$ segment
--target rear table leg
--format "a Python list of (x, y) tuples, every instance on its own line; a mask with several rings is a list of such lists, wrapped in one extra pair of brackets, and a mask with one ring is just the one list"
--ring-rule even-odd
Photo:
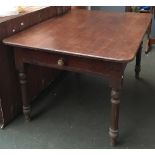
[(31, 108), (27, 100), (27, 85), (26, 74), (24, 70), (24, 69), (20, 70), (19, 71), (19, 78), (21, 87), (22, 99), (23, 107), (23, 111), (25, 118), (26, 121), (30, 121), (30, 118)]
[(141, 57), (142, 49), (142, 45), (140, 45), (139, 49), (136, 55), (136, 59), (135, 72), (135, 78), (137, 79), (141, 78), (138, 76), (140, 75), (141, 67)]

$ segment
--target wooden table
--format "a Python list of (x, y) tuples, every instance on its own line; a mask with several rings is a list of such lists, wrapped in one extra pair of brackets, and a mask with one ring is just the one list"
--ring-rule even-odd
[(41, 66), (45, 66), (64, 70), (68, 70), (78, 72), (88, 72), (102, 75), (108, 78), (111, 89), (111, 105), (112, 103), (111, 124), (109, 130), (112, 145), (116, 144), (118, 133), (119, 103), (120, 105), (120, 93), (123, 82), (123, 76), (126, 65), (136, 57), (136, 65), (135, 70), (137, 79), (139, 77), (141, 54), (141, 44), (143, 37), (147, 30), (151, 21), (151, 16), (148, 14), (122, 13), (110, 13), (99, 11), (78, 10), (74, 10), (63, 16), (51, 19), (3, 40), (4, 43), (14, 47), (16, 66), (19, 72), (19, 76), (21, 87), (23, 107), (23, 110), (26, 120), (30, 120), (30, 113), (31, 109), (29, 104), (27, 101), (27, 90), (26, 69), (25, 64), (33, 64)]

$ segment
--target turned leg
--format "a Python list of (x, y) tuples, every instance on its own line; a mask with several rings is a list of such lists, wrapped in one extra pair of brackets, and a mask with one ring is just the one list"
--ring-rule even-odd
[(25, 118), (26, 121), (30, 121), (30, 118), (31, 108), (28, 102), (27, 97), (27, 84), (26, 75), (24, 71), (24, 69), (21, 70), (23, 71), (19, 71), (19, 77), (21, 89), (22, 100), (23, 106), (23, 111)]
[(111, 115), (111, 125), (109, 129), (109, 134), (111, 139), (111, 143), (113, 146), (117, 143), (117, 139), (119, 134), (118, 127), (119, 116), (119, 112), (120, 96), (120, 90), (113, 88), (112, 87), (111, 94), (111, 102), (112, 106)]
[(112, 88), (111, 89), (111, 122), (109, 130), (109, 134), (111, 142), (111, 145), (114, 146), (116, 145), (119, 134), (119, 125), (118, 127), (119, 121), (119, 113), (120, 99), (120, 95), (123, 83), (123, 76), (118, 77), (120, 78), (113, 78), (113, 80), (109, 81), (112, 83), (110, 83)]
[(135, 78), (138, 79), (139, 79), (139, 75), (141, 70), (141, 57), (142, 49), (142, 45), (140, 45), (139, 49), (136, 55), (136, 59), (135, 72)]

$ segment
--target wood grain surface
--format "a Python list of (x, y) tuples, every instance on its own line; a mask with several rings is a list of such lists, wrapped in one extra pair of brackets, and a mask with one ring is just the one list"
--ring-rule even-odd
[(52, 52), (56, 51), (57, 52), (73, 55), (104, 59), (110, 61), (114, 61), (127, 62), (132, 60), (135, 56), (143, 38), (145, 33), (146, 32), (151, 21), (151, 14), (129, 13), (114, 13), (99, 11), (77, 10), (72, 10), (72, 11), (62, 16), (51, 19), (35, 26), (19, 33), (4, 40), (3, 43), (15, 46), (26, 47), (36, 49), (41, 49), (46, 50)]

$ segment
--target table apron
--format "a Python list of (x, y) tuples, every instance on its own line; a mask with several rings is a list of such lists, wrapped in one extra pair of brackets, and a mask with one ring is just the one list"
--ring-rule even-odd
[[(15, 54), (16, 65), (17, 69), (21, 70), (23, 66), (24, 63), (32, 64), (41, 66), (50, 67), (63, 70), (67, 70), (77, 72), (87, 72), (99, 74), (106, 76), (122, 76), (127, 63), (124, 63), (107, 61), (100, 59), (90, 58), (77, 56), (73, 56), (64, 54), (60, 54), (52, 52), (43, 51), (39, 50), (34, 50), (22, 48), (14, 48)], [(64, 63), (61, 67), (58, 63), (59, 60), (63, 60)]]

